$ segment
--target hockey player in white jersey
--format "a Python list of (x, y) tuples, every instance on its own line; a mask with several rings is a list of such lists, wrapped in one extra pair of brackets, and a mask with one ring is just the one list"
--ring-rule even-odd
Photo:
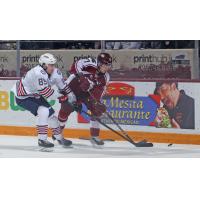
[(44, 147), (52, 147), (55, 145), (47, 140), (48, 124), (51, 129), (53, 133), (52, 138), (58, 141), (58, 143), (64, 146), (69, 146), (73, 143), (71, 141), (64, 138), (61, 133), (60, 128), (57, 117), (54, 115), (54, 111), (50, 104), (46, 100), (55, 100), (61, 95), (57, 91), (51, 88), (52, 85), (56, 85), (59, 89), (68, 91), (68, 87), (64, 82), (62, 77), (62, 73), (55, 67), (57, 60), (52, 54), (47, 53), (42, 55), (39, 59), (39, 65), (28, 71), (26, 75), (20, 80), (16, 83), (13, 89), (14, 95), (15, 93), (16, 102), (18, 105), (31, 112), (34, 116), (38, 116), (37, 121), (38, 145)]

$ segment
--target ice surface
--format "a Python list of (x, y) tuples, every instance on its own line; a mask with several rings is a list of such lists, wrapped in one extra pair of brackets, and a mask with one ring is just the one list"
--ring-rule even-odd
[(168, 144), (156, 144), (151, 148), (137, 148), (127, 142), (105, 142), (104, 147), (100, 149), (94, 148), (90, 142), (86, 140), (72, 139), (74, 144), (73, 148), (63, 148), (58, 145), (55, 146), (52, 152), (41, 152), (39, 147), (37, 145), (37, 137), (23, 136), (8, 136), (0, 135), (0, 157), (44, 157), (61, 157), (59, 158), (66, 157), (162, 157), (200, 157), (200, 145), (177, 145), (175, 144), (169, 147), (168, 148)]

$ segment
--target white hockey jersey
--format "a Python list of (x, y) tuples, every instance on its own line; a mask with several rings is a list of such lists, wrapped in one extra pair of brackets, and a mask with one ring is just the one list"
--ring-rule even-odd
[[(82, 73), (87, 76), (87, 75), (91, 75), (91, 74), (95, 75), (98, 70), (97, 59), (93, 58), (86, 58), (88, 59), (83, 59), (79, 60), (72, 65), (71, 68), (70, 72), (73, 74), (80, 73)], [(110, 76), (108, 72), (107, 71), (104, 75), (105, 83), (106, 86), (108, 84), (110, 80)]]
[(61, 90), (66, 90), (69, 88), (68, 87), (64, 82), (62, 74), (59, 69), (56, 68), (51, 76), (49, 76), (43, 68), (39, 65), (32, 69), (27, 72), (27, 73), (21, 80), (17, 81), (13, 89), (13, 91), (16, 97), (22, 99), (30, 97), (33, 97), (42, 96), (50, 100), (54, 100), (58, 98), (60, 95), (57, 91), (51, 88), (54, 84), (55, 85)]
[(80, 73), (80, 72), (84, 74), (88, 74), (92, 73), (97, 70), (98, 66), (97, 65), (97, 60), (94, 58), (88, 58), (84, 59), (81, 59), (77, 61), (72, 65), (71, 69), (71, 73)]

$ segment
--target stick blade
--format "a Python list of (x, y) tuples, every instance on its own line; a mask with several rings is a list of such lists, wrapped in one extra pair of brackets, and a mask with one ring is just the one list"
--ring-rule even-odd
[(137, 143), (134, 145), (137, 147), (153, 147), (153, 143), (150, 143), (145, 141), (142, 141)]

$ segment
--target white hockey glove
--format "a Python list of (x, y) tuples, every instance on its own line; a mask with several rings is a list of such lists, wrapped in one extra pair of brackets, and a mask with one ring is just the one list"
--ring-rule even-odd
[(67, 95), (68, 97), (68, 102), (73, 104), (74, 103), (77, 101), (76, 97), (73, 92), (71, 92)]

